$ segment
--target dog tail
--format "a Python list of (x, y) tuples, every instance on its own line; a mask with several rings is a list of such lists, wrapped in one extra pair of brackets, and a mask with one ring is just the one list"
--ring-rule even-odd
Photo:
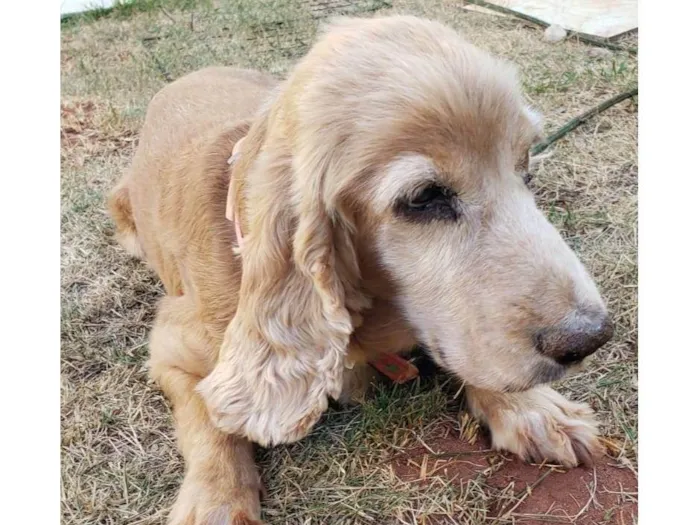
[(145, 259), (145, 254), (137, 233), (136, 225), (134, 220), (129, 191), (126, 185), (120, 183), (112, 192), (108, 199), (108, 207), (110, 214), (116, 225), (116, 238), (119, 244), (131, 255), (140, 259)]

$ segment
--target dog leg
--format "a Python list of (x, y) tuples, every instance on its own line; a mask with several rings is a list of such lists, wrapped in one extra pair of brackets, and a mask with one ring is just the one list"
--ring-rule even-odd
[(392, 305), (376, 298), (371, 309), (364, 314), (362, 323), (356, 330), (352, 337), (348, 352), (348, 358), (354, 365), (352, 369), (346, 369), (343, 378), (343, 386), (339, 400), (341, 404), (350, 405), (364, 402), (368, 389), (379, 374), (368, 362), (377, 358), (382, 353), (397, 353), (409, 351), (416, 345), (417, 341), (411, 329)]
[(186, 297), (167, 297), (161, 302), (150, 340), (151, 353), (150, 366), (152, 375), (172, 404), (178, 444), (186, 465), (185, 477), (168, 521), (169, 525), (257, 525), (260, 512), (259, 494), (261, 485), (254, 459), (252, 444), (245, 439), (224, 434), (216, 429), (210, 421), (205, 407), (195, 390), (196, 385), (212, 367), (218, 349), (197, 318)]
[(366, 399), (366, 395), (373, 381), (379, 374), (369, 364), (363, 363), (355, 365), (352, 369), (346, 369), (343, 375), (343, 386), (340, 396), (338, 400), (341, 405), (350, 406), (364, 403)]
[(119, 182), (108, 198), (108, 206), (111, 215), (116, 227), (116, 238), (118, 243), (133, 257), (140, 259), (145, 259), (145, 254), (137, 234), (136, 226), (134, 221), (132, 209), (126, 177)]
[(574, 467), (580, 464), (590, 465), (603, 451), (598, 435), (597, 426), (592, 409), (587, 405), (570, 401), (550, 387), (541, 385), (523, 392), (513, 393), (500, 393), (467, 386), (466, 392), (469, 408), (472, 414), (490, 428), (493, 448), (511, 452), (523, 460), (535, 462), (550, 461), (559, 463), (566, 467)]

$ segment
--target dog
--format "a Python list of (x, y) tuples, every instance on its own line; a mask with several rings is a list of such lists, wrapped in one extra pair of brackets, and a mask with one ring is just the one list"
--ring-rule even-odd
[(169, 519), (171, 524), (259, 524), (261, 486), (251, 443), (267, 445), (296, 441), (310, 432), (332, 398), (350, 399), (367, 386), (373, 360), (423, 344), (436, 363), (463, 381), (470, 411), (490, 429), (493, 447), (532, 461), (552, 460), (568, 467), (591, 462), (602, 450), (591, 408), (567, 399), (546, 384), (567, 375), (611, 338), (613, 329), (604, 301), (583, 265), (538, 208), (527, 186), (530, 147), (542, 138), (541, 117), (523, 101), (515, 68), (467, 43), (458, 33), (436, 22), (407, 16), (337, 19), (324, 28), (315, 44), (284, 81), (253, 71), (219, 67), (194, 72), (164, 87), (150, 102), (133, 163), (108, 198), (119, 244), (154, 268), (166, 288), (150, 336), (150, 373), (172, 404), (178, 444), (187, 465), (184, 480)]

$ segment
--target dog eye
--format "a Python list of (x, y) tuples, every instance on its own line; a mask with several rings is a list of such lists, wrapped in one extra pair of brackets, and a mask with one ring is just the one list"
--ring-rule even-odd
[(521, 176), (524, 183), (527, 187), (529, 187), (533, 177), (531, 173), (527, 171), (524, 171)]
[(454, 192), (447, 188), (436, 184), (431, 184), (418, 192), (412, 196), (398, 202), (396, 208), (398, 214), (412, 220), (419, 221), (437, 219), (445, 220), (449, 218), (453, 220), (457, 218), (457, 213), (454, 206)]
[(444, 200), (446, 197), (444, 189), (436, 185), (431, 185), (423, 190), (414, 197), (408, 201), (408, 206), (414, 209), (426, 208), (432, 203), (438, 200)]

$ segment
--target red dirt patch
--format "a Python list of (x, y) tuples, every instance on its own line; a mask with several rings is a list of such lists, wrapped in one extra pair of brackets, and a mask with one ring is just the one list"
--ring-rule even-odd
[(391, 466), (396, 476), (403, 480), (425, 484), (435, 477), (457, 484), (480, 477), (485, 490), (491, 497), (492, 503), (489, 514), (494, 523), (529, 525), (548, 523), (574, 523), (578, 525), (631, 525), (637, 521), (637, 478), (633, 472), (616, 464), (614, 459), (607, 457), (601, 459), (591, 468), (578, 468), (567, 471), (558, 467), (526, 464), (510, 456), (488, 450), (488, 441), (480, 435), (472, 445), (452, 431), (446, 436), (431, 440), (422, 446), (411, 449), (393, 459)]

